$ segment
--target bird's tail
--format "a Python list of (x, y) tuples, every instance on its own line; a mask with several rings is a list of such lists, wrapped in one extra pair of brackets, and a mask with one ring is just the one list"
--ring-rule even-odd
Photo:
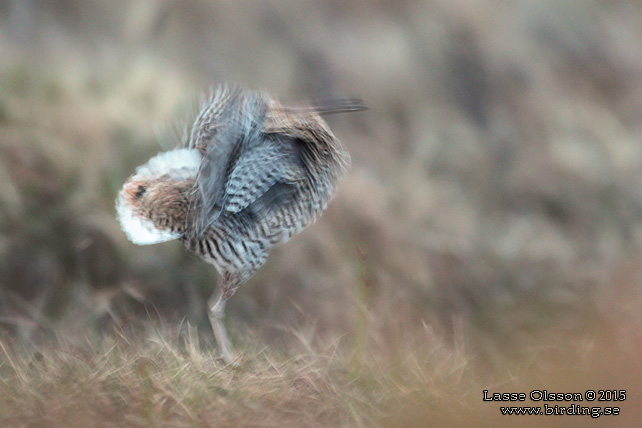
[(312, 101), (308, 106), (288, 107), (284, 106), (279, 108), (283, 112), (292, 114), (301, 113), (299, 114), (310, 113), (316, 113), (322, 115), (364, 111), (368, 109), (360, 98), (345, 98), (343, 99), (319, 99)]

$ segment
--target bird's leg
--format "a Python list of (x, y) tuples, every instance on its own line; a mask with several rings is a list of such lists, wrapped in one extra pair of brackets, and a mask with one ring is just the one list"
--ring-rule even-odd
[(220, 293), (213, 303), (210, 306), (208, 315), (220, 352), (221, 357), (224, 361), (229, 363), (232, 359), (229, 341), (223, 321), (224, 317), (224, 310), (226, 302), (223, 298), (222, 292)]
[(238, 287), (235, 281), (230, 281), (231, 277), (223, 276), (218, 292), (213, 295), (209, 303), (209, 310), (208, 315), (222, 359), (228, 363), (232, 361), (232, 355), (230, 352), (230, 344), (223, 321), (226, 302), (234, 293)]

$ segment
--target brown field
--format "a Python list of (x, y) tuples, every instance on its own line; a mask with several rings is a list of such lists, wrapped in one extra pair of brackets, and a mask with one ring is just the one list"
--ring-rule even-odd
[[(57, 0), (50, 2), (0, 0), (0, 427), (405, 427), (494, 426), (635, 427), (642, 417), (642, 31), (642, 3), (633, 0), (576, 2), (463, 0), (226, 2), (198, 0), (110, 1)], [(353, 168), (320, 221), (273, 252), (264, 268), (229, 301), (226, 323), (238, 357), (230, 366), (217, 361), (204, 303), (218, 281), (214, 270), (175, 242), (146, 247), (130, 245), (115, 220), (114, 195), (137, 165), (172, 145), (163, 129), (198, 92), (225, 81), (266, 89), (284, 101), (357, 96), (370, 107), (366, 112), (328, 117), (329, 124), (353, 155)], [(626, 401), (537, 402), (527, 399), (521, 406), (619, 406), (619, 415), (501, 416), (499, 402), (483, 402), (483, 392), (547, 392), (626, 391)]]

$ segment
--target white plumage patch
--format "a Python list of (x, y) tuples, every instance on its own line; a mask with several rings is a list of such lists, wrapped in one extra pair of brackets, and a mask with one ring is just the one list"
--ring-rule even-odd
[[(161, 153), (151, 159), (145, 164), (138, 167), (135, 174), (127, 182), (153, 179), (165, 175), (177, 180), (182, 180), (195, 177), (202, 159), (198, 150), (183, 148)], [(121, 191), (116, 200), (117, 215), (121, 228), (132, 243), (139, 245), (147, 245), (159, 243), (179, 238), (182, 234), (156, 228), (151, 220), (135, 213), (135, 209), (125, 200), (124, 191)]]
[(187, 179), (195, 177), (202, 159), (199, 150), (183, 148), (161, 153), (152, 158), (145, 164), (138, 167), (135, 175), (143, 177), (148, 179), (158, 177), (167, 174), (176, 179)]
[(132, 243), (139, 245), (147, 245), (159, 243), (179, 238), (181, 234), (162, 230), (155, 227), (151, 220), (135, 215), (131, 205), (126, 203), (123, 196), (119, 195), (116, 204), (117, 213), (121, 228)]

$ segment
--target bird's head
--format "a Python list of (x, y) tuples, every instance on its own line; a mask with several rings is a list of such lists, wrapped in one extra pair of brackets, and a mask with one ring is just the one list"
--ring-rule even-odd
[(178, 153), (183, 150), (176, 150), (171, 152), (164, 153), (151, 159), (147, 164), (137, 168), (136, 173), (128, 179), (120, 191), (116, 200), (116, 208), (121, 227), (131, 242), (140, 245), (154, 244), (180, 238), (184, 234), (185, 222), (191, 193), (200, 158), (195, 153)]

